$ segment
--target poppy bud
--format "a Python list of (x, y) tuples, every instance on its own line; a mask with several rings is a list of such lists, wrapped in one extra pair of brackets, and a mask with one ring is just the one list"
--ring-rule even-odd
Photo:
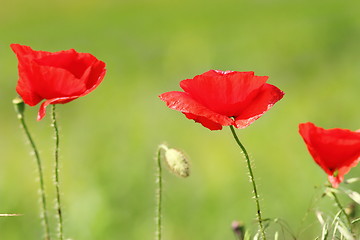
[(166, 162), (170, 170), (175, 174), (181, 177), (188, 177), (190, 173), (189, 163), (185, 155), (180, 151), (176, 149), (172, 148), (162, 147), (165, 151), (164, 155), (165, 159)]
[(13, 102), (15, 108), (16, 114), (17, 112), (17, 116), (20, 120), (23, 116), (23, 114), (25, 110), (25, 106), (24, 102), (20, 97), (16, 97), (12, 102)]

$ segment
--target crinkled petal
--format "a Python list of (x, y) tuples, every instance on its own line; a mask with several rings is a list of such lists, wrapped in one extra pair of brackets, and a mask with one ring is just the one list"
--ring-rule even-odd
[(235, 119), (235, 126), (238, 128), (244, 128), (248, 126), (253, 122), (259, 118), (267, 111), (278, 101), (285, 95), (281, 90), (274, 86), (270, 84), (264, 84), (261, 88), (257, 93), (256, 97), (251, 97), (243, 103), (246, 107)]
[(190, 113), (184, 113), (184, 114), (187, 118), (195, 121), (196, 122), (200, 123), (205, 127), (211, 130), (220, 130), (222, 129), (222, 125), (218, 123), (212, 121), (207, 118), (200, 116), (195, 115)]
[(14, 52), (17, 56), (17, 57), (20, 62), (27, 61), (30, 59), (32, 60), (37, 58), (41, 58), (52, 54), (50, 52), (42, 51), (36, 51), (31, 48), (31, 47), (23, 45), (17, 44), (11, 44), (10, 46)]
[(31, 106), (34, 106), (38, 104), (43, 98), (38, 95), (32, 90), (32, 85), (31, 87), (30, 81), (25, 80), (26, 78), (25, 76), (24, 78), (24, 73), (23, 71), (20, 75), (21, 81), (20, 78), (16, 87), (16, 91), (21, 97), (25, 103)]
[[(86, 91), (86, 86), (83, 79), (79, 79), (70, 72), (65, 69), (46, 66), (37, 66), (38, 73), (37, 76), (39, 77), (32, 79), (33, 83), (35, 92), (37, 92), (39, 96), (43, 97), (45, 99), (49, 99), (63, 97), (68, 97), (76, 95), (80, 95), (82, 93)], [(86, 72), (90, 72), (90, 66), (89, 68)]]
[(10, 46), (16, 55), (18, 59), (18, 68), (19, 76), (18, 83), (16, 89), (17, 93), (21, 96), (25, 103), (31, 106), (37, 105), (43, 98), (37, 94), (34, 90), (34, 86), (32, 81), (34, 73), (33, 59), (45, 56), (49, 54), (48, 52), (40, 51), (33, 51), (30, 47), (17, 44), (11, 44)]
[(247, 97), (262, 86), (267, 81), (268, 77), (266, 76), (254, 76), (254, 72), (239, 72), (231, 71), (225, 72), (212, 70), (203, 74), (195, 76), (193, 79), (187, 79), (180, 82), (180, 85), (183, 90), (188, 93), (197, 101), (213, 111), (228, 116), (235, 116), (237, 113), (242, 111), (245, 106), (242, 102), (249, 98)]
[(80, 57), (85, 59), (84, 60), (87, 64), (91, 66), (91, 71), (89, 74), (88, 78), (85, 80), (86, 88), (89, 89), (93, 88), (95, 86), (97, 87), (102, 81), (106, 73), (106, 68), (105, 70), (106, 65), (104, 61), (99, 60), (94, 56), (88, 53), (81, 53)]
[[(203, 122), (205, 122), (204, 118), (205, 119), (218, 124), (225, 126), (232, 125), (233, 121), (232, 119), (228, 117), (214, 112), (204, 106), (192, 98), (188, 93), (176, 91), (167, 92), (159, 96), (160, 99), (166, 102), (167, 106), (172, 109), (179, 111), (183, 113), (189, 113), (193, 115), (187, 115), (188, 117), (197, 116), (196, 120)], [(193, 119), (195, 118), (190, 118)]]
[(67, 103), (78, 98), (80, 96), (72, 96), (70, 97), (65, 97), (50, 99), (43, 102), (40, 107), (38, 112), (37, 119), (39, 121), (43, 119), (43, 118), (46, 114), (46, 107), (51, 104), (62, 104)]
[[(97, 82), (90, 88), (80, 94), (66, 97), (61, 97), (50, 99), (47, 100), (42, 103), (39, 110), (37, 120), (40, 121), (46, 114), (46, 107), (50, 104), (62, 104), (67, 103), (74, 100), (78, 98), (86, 95), (95, 89), (101, 82), (104, 77), (105, 73), (106, 73), (105, 68), (99, 77)], [(88, 68), (83, 77), (86, 78), (87, 78), (90, 73), (91, 75), (91, 68)]]
[[(81, 79), (87, 69), (91, 66), (95, 67), (95, 65), (102, 69), (105, 67), (105, 63), (99, 60), (91, 54), (87, 53), (79, 53), (72, 49), (69, 50), (61, 51), (53, 53), (49, 55), (35, 60), (40, 65), (49, 67), (60, 68), (64, 69), (73, 74), (76, 78)], [(98, 77), (100, 75), (101, 71), (96, 71)], [(90, 85), (94, 85), (91, 82)]]
[(307, 148), (314, 160), (328, 175), (332, 175), (334, 171), (329, 171), (328, 169), (322, 161), (321, 157), (318, 154), (316, 150), (317, 149), (314, 149), (312, 141), (313, 137), (314, 129), (315, 129), (315, 125), (311, 123), (302, 123), (304, 124), (299, 124), (299, 132), (303, 139), (305, 143)]
[[(101, 61), (100, 61), (95, 64), (91, 66), (88, 73), (85, 72), (85, 74), (83, 76), (85, 84), (86, 84), (86, 91), (80, 96), (83, 96), (91, 92), (96, 88), (97, 88), (104, 78), (105, 74), (106, 74), (105, 63)], [(85, 76), (87, 76), (87, 78), (84, 77)]]

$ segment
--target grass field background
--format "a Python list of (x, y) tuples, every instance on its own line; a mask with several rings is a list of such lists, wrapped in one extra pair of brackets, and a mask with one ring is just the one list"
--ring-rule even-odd
[[(35, 163), (15, 115), (11, 101), (16, 96), (17, 60), (9, 46), (12, 42), (28, 45), (36, 50), (55, 51), (73, 48), (81, 52), (89, 52), (107, 63), (107, 74), (102, 84), (88, 96), (58, 107), (60, 130), (61, 176), (66, 237), (79, 240), (138, 240), (153, 239), (155, 210), (155, 150), (162, 141), (185, 151), (191, 158), (191, 176), (185, 180), (164, 172), (164, 240), (206, 240), (234, 239), (230, 228), (232, 220), (241, 220), (250, 228), (255, 228), (255, 206), (243, 156), (232, 138), (229, 127), (219, 131), (211, 131), (187, 119), (180, 113), (169, 109), (157, 97), (160, 93), (180, 89), (179, 82), (211, 69), (249, 71), (270, 77), (268, 82), (277, 86), (286, 93), (283, 99), (248, 128), (236, 131), (254, 161), (256, 178), (259, 185), (264, 217), (284, 219), (296, 232), (302, 232), (300, 239), (313, 239), (320, 234), (320, 227), (312, 212), (302, 221), (312, 199), (320, 194), (317, 188), (326, 183), (326, 175), (312, 160), (297, 130), (298, 123), (310, 121), (325, 128), (339, 127), (355, 130), (360, 128), (359, 102), (360, 78), (360, 18), (358, 12), (360, 1), (286, 1), (282, 0), (226, 1), (169, 1), (53, 0), (14, 0), (1, 2), (0, 14), (0, 213), (23, 213), (22, 217), (0, 218), (0, 239), (9, 240), (40, 239), (42, 232), (39, 219), (38, 184)], [(54, 143), (49, 114), (40, 122), (36, 121), (38, 106), (26, 108), (26, 119), (35, 140), (40, 149), (46, 172), (46, 184), (52, 214), (54, 214), (54, 189), (52, 181)], [(336, 212), (330, 200), (324, 198), (315, 206), (330, 215)], [(359, 177), (360, 168), (356, 167), (346, 177)], [(352, 187), (359, 192), (360, 183)], [(344, 204), (350, 200), (343, 198)]]

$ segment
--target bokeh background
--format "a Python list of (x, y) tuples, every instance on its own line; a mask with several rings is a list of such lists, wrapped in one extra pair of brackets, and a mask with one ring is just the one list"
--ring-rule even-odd
[[(310, 121), (325, 128), (339, 127), (355, 130), (360, 128), (359, 102), (360, 78), (360, 30), (359, 1), (312, 1), (258, 0), (246, 1), (224, 0), (220, 1), (110, 0), (31, 0), (14, 0), (1, 2), (0, 14), (0, 213), (23, 213), (22, 217), (0, 218), (0, 239), (9, 240), (40, 239), (42, 232), (39, 217), (38, 182), (35, 162), (15, 115), (11, 101), (16, 96), (17, 60), (9, 46), (12, 42), (31, 46), (34, 50), (56, 51), (74, 48), (81, 52), (89, 52), (106, 62), (108, 71), (103, 83), (93, 92), (87, 96), (57, 108), (61, 133), (61, 176), (66, 237), (81, 240), (124, 240), (153, 239), (155, 228), (155, 153), (158, 145), (163, 142), (185, 151), (191, 158), (191, 176), (185, 180), (164, 172), (164, 240), (234, 239), (230, 227), (233, 220), (243, 221), (249, 230), (256, 228), (254, 203), (244, 160), (227, 127), (220, 131), (211, 131), (185, 118), (181, 113), (169, 109), (156, 97), (165, 91), (179, 90), (179, 81), (212, 69), (246, 71), (254, 71), (258, 75), (270, 76), (268, 82), (277, 86), (286, 93), (285, 97), (261, 118), (245, 129), (237, 131), (254, 161), (255, 173), (259, 186), (264, 217), (283, 219), (303, 239), (313, 239), (320, 234), (320, 226), (311, 211), (305, 216), (312, 200), (321, 194), (321, 188), (326, 182), (326, 175), (313, 161), (297, 131), (298, 123)], [(40, 123), (36, 121), (38, 106), (26, 108), (26, 119), (43, 158), (51, 214), (54, 214), (54, 188), (52, 184), (53, 154), (53, 135), (48, 114)], [(337, 213), (329, 199), (316, 201), (315, 207), (331, 216)], [(357, 166), (347, 177), (358, 177), (360, 170)], [(354, 184), (351, 189), (360, 190), (360, 184)], [(280, 228), (275, 223), (270, 232)], [(350, 201), (343, 196), (342, 200), (346, 204)]]

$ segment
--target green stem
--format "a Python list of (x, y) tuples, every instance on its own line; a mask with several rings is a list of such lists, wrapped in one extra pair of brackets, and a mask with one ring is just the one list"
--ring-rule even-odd
[(336, 203), (338, 207), (345, 217), (347, 222), (349, 226), (350, 232), (352, 232), (352, 226), (351, 221), (349, 216), (346, 212), (339, 200), (335, 192), (331, 191), (332, 195), (333, 196)]
[(156, 206), (156, 240), (161, 240), (162, 236), (161, 237), (162, 221), (162, 175), (161, 156), (161, 150), (163, 147), (161, 146), (163, 145), (159, 146), (157, 156), (157, 178), (156, 180), (158, 185), (157, 188), (156, 197), (157, 201)]
[(40, 190), (41, 204), (42, 208), (41, 217), (45, 230), (45, 234), (44, 239), (48, 240), (52, 239), (50, 237), (50, 232), (48, 216), (47, 211), (47, 204), (45, 190), (43, 172), (42, 165), (39, 153), (35, 144), (31, 136), (27, 126), (24, 119), (24, 115), (22, 113), (18, 113), (17, 116), (20, 121), (21, 124), (33, 150), (35, 157), (37, 165), (39, 177), (40, 186)]
[(256, 202), (257, 212), (257, 216), (258, 222), (263, 240), (266, 240), (265, 230), (264, 229), (262, 219), (260, 206), (259, 197), (253, 172), (251, 165), (251, 162), (247, 152), (245, 148), (240, 141), (235, 131), (233, 126), (231, 124), (230, 128), (234, 138), (236, 142), (243, 152), (244, 156), (245, 156), (249, 173), (253, 188), (254, 196)]
[(52, 125), (54, 129), (55, 135), (55, 153), (54, 157), (55, 161), (55, 168), (54, 173), (55, 177), (56, 197), (56, 205), (58, 217), (58, 228), (59, 240), (63, 240), (63, 221), (61, 205), (60, 187), (59, 172), (60, 174), (59, 163), (59, 133), (56, 118), (56, 112), (55, 110), (56, 108), (54, 103), (52, 106)]

